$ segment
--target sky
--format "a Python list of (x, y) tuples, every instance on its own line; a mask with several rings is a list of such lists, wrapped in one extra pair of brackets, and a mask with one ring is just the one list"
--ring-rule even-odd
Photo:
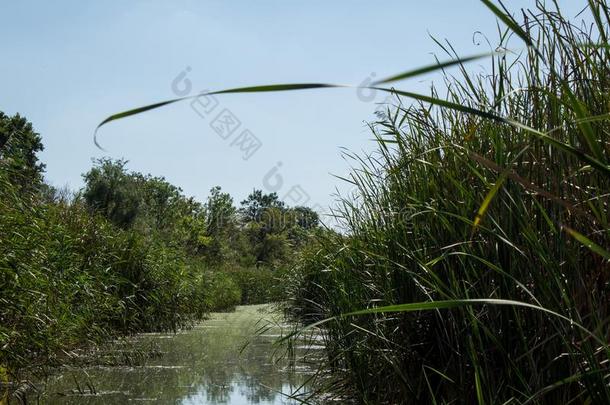
[[(82, 188), (82, 174), (92, 166), (92, 160), (103, 157), (128, 159), (128, 169), (163, 177), (183, 189), (185, 194), (203, 201), (212, 187), (219, 185), (239, 202), (254, 188), (276, 193), (290, 205), (307, 205), (321, 209), (333, 204), (335, 192), (349, 193), (350, 186), (338, 178), (347, 174), (353, 163), (343, 158), (343, 150), (364, 154), (376, 149), (367, 123), (375, 120), (374, 112), (387, 96), (354, 89), (329, 89), (274, 93), (230, 94), (201, 99), (197, 105), (185, 101), (109, 124), (100, 129), (98, 139), (105, 152), (94, 145), (93, 134), (98, 123), (110, 114), (174, 97), (230, 87), (282, 83), (323, 82), (357, 85), (434, 62), (434, 55), (446, 59), (432, 38), (449, 41), (462, 56), (491, 50), (478, 32), (482, 32), (495, 45), (498, 37), (495, 17), (478, 0), (372, 1), (205, 0), (149, 1), (24, 1), (0, 2), (2, 48), (0, 66), (0, 112), (25, 115), (41, 135), (46, 149), (39, 156), (46, 165), (46, 180), (56, 187)], [(426, 93), (438, 76), (433, 74), (396, 84), (399, 89)], [(574, 17), (587, 1), (562, 1), (566, 16)], [(534, 0), (510, 0), (511, 10), (534, 5)], [(485, 70), (486, 61), (474, 62), (472, 69)]]

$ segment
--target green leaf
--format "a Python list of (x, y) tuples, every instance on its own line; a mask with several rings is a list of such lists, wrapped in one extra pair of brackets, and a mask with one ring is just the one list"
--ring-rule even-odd
[(499, 52), (489, 52), (451, 60), (450, 61), (440, 62), (413, 70), (411, 70), (373, 82), (372, 85), (384, 84), (402, 80), (420, 75), (456, 65), (460, 65), (472, 61), (500, 54)]
[(580, 101), (565, 82), (563, 82), (562, 87), (569, 100), (569, 104), (572, 108), (577, 117), (576, 122), (582, 133), (582, 136), (589, 149), (598, 160), (603, 160), (604, 158), (602, 147), (595, 138), (595, 133), (590, 123), (593, 121), (589, 121), (590, 115), (584, 103)]
[(573, 229), (566, 226), (562, 227), (566, 230), (566, 232), (579, 242), (592, 251), (610, 261), (610, 252), (609, 252), (589, 239), (585, 236)]
[(203, 96), (232, 93), (270, 92), (302, 90), (308, 89), (345, 87), (347, 86), (319, 83), (303, 83), (299, 84), (279, 84), (271, 85), (251, 86), (202, 93), (195, 95), (172, 99), (128, 110), (111, 115), (98, 124), (94, 133), (94, 142), (97, 147), (103, 150), (98, 142), (97, 137), (98, 130), (107, 123), (120, 119), (135, 115), (181, 101), (198, 98)]
[(601, 162), (593, 157), (588, 155), (569, 145), (561, 142), (549, 136), (545, 133), (535, 129), (513, 119), (503, 117), (493, 113), (433, 97), (405, 91), (376, 87), (370, 87), (373, 89), (389, 92), (437, 105), (441, 107), (448, 108), (458, 111), (483, 117), (484, 118), (504, 123), (526, 131), (536, 136), (545, 142), (574, 156), (603, 172), (604, 175), (610, 176), (610, 166)]
[(581, 330), (592, 338), (604, 348), (608, 348), (608, 343), (601, 339), (592, 332), (580, 324), (568, 317), (546, 308), (525, 302), (505, 299), (456, 299), (452, 300), (427, 301), (414, 303), (408, 303), (377, 307), (355, 311), (324, 319), (308, 325), (278, 340), (279, 344), (297, 335), (330, 322), (339, 320), (347, 317), (386, 313), (416, 312), (420, 311), (457, 308), (466, 306), (485, 305), (508, 306), (527, 308), (546, 313), (567, 322)]
[[(503, 117), (491, 112), (433, 97), (407, 91), (373, 86), (368, 86), (364, 88), (392, 93), (462, 112), (479, 116), (488, 119), (508, 124), (526, 131), (534, 135), (553, 146), (573, 155), (601, 171), (607, 176), (610, 176), (610, 166), (607, 165), (567, 144), (560, 142), (544, 133), (512, 119)], [(320, 83), (302, 83), (298, 84), (284, 84), (253, 86), (216, 91), (164, 101), (133, 109), (112, 115), (103, 120), (97, 127), (94, 134), (94, 142), (97, 147), (102, 149), (98, 142), (97, 137), (98, 130), (104, 125), (110, 122), (138, 114), (181, 101), (209, 95), (236, 93), (266, 92), (289, 91), (322, 88), (346, 88), (355, 86)]]
[(284, 84), (264, 85), (244, 87), (230, 89), (210, 92), (211, 93), (202, 94), (191, 97), (193, 98), (208, 94), (213, 95), (217, 94), (234, 93), (264, 92), (290, 91), (322, 88), (326, 88), (349, 87), (343, 85), (320, 83), (298, 83), (296, 84)]
[(132, 109), (111, 115), (105, 119), (96, 127), (94, 135), (94, 142), (97, 147), (103, 150), (103, 148), (99, 144), (97, 140), (97, 133), (100, 127), (112, 121), (124, 118), (158, 108), (174, 103), (184, 100), (189, 97), (182, 98), (178, 98), (164, 101), (152, 104), (145, 106)]
[(534, 47), (534, 45), (531, 39), (527, 33), (508, 15), (503, 12), (494, 4), (489, 0), (481, 0), (483, 4), (489, 8), (508, 28), (516, 34), (529, 46)]
[(496, 194), (504, 183), (507, 177), (507, 174), (502, 174), (497, 180), (493, 187), (488, 192), (479, 209), (475, 218), (473, 228), (476, 229), (480, 223), (486, 212), (491, 202)]

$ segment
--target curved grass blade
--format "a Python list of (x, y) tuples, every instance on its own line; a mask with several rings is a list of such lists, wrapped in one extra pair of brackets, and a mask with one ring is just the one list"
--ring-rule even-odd
[(502, 120), (506, 123), (527, 131), (535, 135), (547, 143), (555, 147), (575, 156), (599, 170), (606, 176), (610, 176), (610, 166), (601, 162), (593, 157), (586, 154), (570, 145), (561, 142), (551, 137), (546, 133), (537, 130), (512, 119), (502, 118)]
[(431, 72), (456, 65), (461, 65), (476, 60), (500, 54), (504, 52), (488, 52), (461, 58), (459, 58), (422, 67), (417, 69), (411, 70), (392, 76), (372, 82), (372, 85), (379, 85), (402, 80)]
[(387, 313), (412, 312), (443, 309), (450, 309), (468, 306), (483, 305), (509, 306), (527, 308), (546, 313), (567, 322), (571, 325), (576, 327), (589, 336), (607, 350), (609, 344), (601, 339), (582, 325), (578, 323), (566, 316), (549, 309), (536, 305), (525, 302), (505, 299), (456, 299), (454, 300), (445, 300), (400, 304), (378, 307), (351, 312), (324, 319), (308, 325), (280, 339), (279, 342), (287, 340), (297, 335), (330, 322), (339, 320), (347, 317)]
[(111, 115), (98, 124), (94, 133), (94, 143), (98, 148), (103, 150), (97, 140), (97, 133), (100, 128), (106, 124), (113, 121), (135, 115), (171, 104), (208, 95), (235, 93), (268, 92), (289, 91), (322, 88), (327, 88), (348, 87), (342, 85), (318, 83), (302, 83), (298, 84), (280, 84), (242, 87), (223, 90), (200, 93), (196, 95), (172, 99), (128, 110)]
[[(487, 194), (477, 212), (474, 222), (473, 229), (473, 233), (475, 232), (478, 226), (481, 222), (491, 203), (497, 193), (501, 188), (511, 171), (509, 165), (502, 172), (496, 182), (491, 188)], [(513, 162), (519, 157), (526, 151), (528, 147), (526, 147), (514, 157)]]
[[(334, 84), (316, 83), (302, 83), (300, 84), (284, 84), (253, 86), (236, 88), (224, 90), (202, 93), (196, 95), (172, 99), (129, 110), (109, 116), (105, 119), (96, 127), (94, 135), (94, 142), (97, 147), (103, 150), (97, 141), (97, 131), (104, 125), (112, 121), (138, 114), (184, 100), (191, 99), (207, 95), (238, 93), (264, 92), (288, 91), (321, 88), (354, 87)], [(401, 80), (413, 77), (455, 65), (465, 63), (497, 54), (499, 52), (489, 52), (435, 64), (412, 70), (380, 80), (373, 82), (373, 85), (382, 84)]]
[(503, 168), (490, 160), (483, 157), (471, 151), (468, 151), (468, 156), (482, 165), (500, 174), (505, 173), (508, 178), (519, 184), (526, 189), (551, 200), (569, 210), (580, 215), (587, 216), (594, 220), (596, 219), (589, 214), (571, 203), (554, 195), (535, 185), (507, 168)]
[(146, 106), (140, 107), (114, 114), (108, 117), (101, 122), (96, 128), (94, 134), (94, 145), (100, 149), (104, 150), (98, 142), (97, 139), (97, 132), (99, 128), (108, 123), (112, 121), (124, 118), (158, 108), (174, 103), (175, 103), (186, 99), (190, 97), (181, 97), (183, 98), (178, 98), (164, 101), (152, 104)]
[[(268, 92), (290, 91), (323, 88), (331, 88), (350, 87), (345, 85), (321, 83), (297, 83), (295, 84), (282, 84), (266, 85), (243, 87), (236, 88), (211, 92), (207, 94), (214, 95), (218, 94), (233, 93)], [(192, 96), (192, 98), (199, 97), (206, 94), (201, 94), (196, 96)]]
[(573, 375), (564, 379), (558, 381), (543, 388), (529, 397), (528, 399), (521, 403), (521, 405), (525, 405), (534, 402), (543, 395), (559, 387), (564, 385), (573, 383), (578, 381), (586, 377), (606, 372), (608, 370), (602, 369), (596, 370), (589, 371), (582, 373)]
[(493, 187), (489, 191), (480, 206), (478, 210), (474, 221), (473, 232), (478, 226), (481, 222), (491, 202), (496, 194), (500, 189), (504, 183), (507, 178), (507, 173), (505, 172), (499, 177)]
[(588, 238), (570, 227), (564, 226), (563, 229), (565, 229), (567, 233), (590, 250), (606, 259), (606, 260), (610, 260), (610, 253), (606, 250), (592, 241)]
[[(561, 142), (544, 133), (512, 119), (503, 117), (492, 112), (483, 110), (425, 95), (396, 89), (373, 86), (367, 86), (363, 88), (387, 92), (426, 102), (435, 105), (478, 116), (507, 124), (526, 131), (536, 136), (545, 142), (574, 156), (603, 172), (606, 176), (610, 176), (610, 166), (609, 166), (569, 145)], [(98, 148), (102, 149), (97, 140), (97, 132), (104, 125), (112, 121), (124, 118), (180, 101), (208, 95), (235, 93), (269, 92), (288, 91), (322, 88), (351, 88), (355, 86), (321, 83), (302, 83), (300, 84), (281, 84), (243, 87), (204, 93), (192, 96), (169, 100), (129, 110), (109, 116), (96, 127), (94, 134), (94, 142)]]
[(534, 45), (530, 37), (510, 16), (506, 14), (501, 10), (494, 4), (489, 0), (481, 0), (482, 3), (488, 8), (512, 31), (516, 34), (529, 46), (534, 47)]
[(504, 123), (526, 131), (536, 136), (545, 142), (550, 144), (563, 151), (575, 156), (599, 170), (603, 172), (606, 176), (610, 176), (610, 166), (603, 163), (593, 157), (588, 155), (569, 145), (561, 142), (549, 136), (545, 133), (535, 129), (515, 120), (498, 115), (492, 112), (486, 111), (425, 95), (400, 90), (377, 87), (369, 87), (372, 89), (394, 93), (399, 95), (426, 102), (442, 107), (447, 108)]
[(470, 107), (460, 104), (430, 96), (396, 89), (371, 86), (370, 89), (372, 89), (392, 93), (425, 102), (435, 105), (474, 115), (493, 120), (507, 123), (506, 119), (494, 113)]

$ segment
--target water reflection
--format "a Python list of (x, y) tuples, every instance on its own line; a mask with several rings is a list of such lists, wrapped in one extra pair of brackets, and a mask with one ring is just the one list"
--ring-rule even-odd
[(306, 382), (312, 374), (316, 358), (321, 355), (322, 346), (306, 343), (295, 348), (295, 363), (278, 351), (271, 343), (282, 333), (279, 316), (266, 305), (238, 307), (235, 312), (215, 314), (208, 320), (192, 329), (176, 334), (147, 334), (136, 337), (143, 344), (155, 343), (164, 354), (158, 358), (147, 360), (144, 364), (136, 366), (105, 367), (95, 366), (61, 373), (48, 381), (40, 399), (40, 403), (57, 404), (123, 404), (129, 402), (176, 404), (285, 404), (299, 403), (286, 397), (297, 390), (304, 393), (308, 388)]

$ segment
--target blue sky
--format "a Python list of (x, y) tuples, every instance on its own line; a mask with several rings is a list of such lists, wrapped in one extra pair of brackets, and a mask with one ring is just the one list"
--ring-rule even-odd
[[(358, 85), (375, 74), (377, 78), (434, 62), (433, 53), (443, 55), (430, 36), (449, 40), (462, 55), (488, 51), (487, 44), (476, 45), (472, 35), (478, 30), (486, 34), (494, 44), (497, 37), (495, 17), (477, 0), (377, 1), (192, 1), (22, 1), (0, 4), (2, 49), (0, 68), (0, 109), (8, 114), (19, 113), (27, 117), (42, 136), (46, 148), (41, 157), (47, 166), (46, 178), (51, 184), (76, 189), (82, 186), (81, 174), (91, 167), (91, 159), (106, 156), (130, 160), (128, 168), (164, 177), (198, 199), (204, 200), (210, 188), (218, 184), (240, 201), (255, 187), (276, 191), (289, 202), (325, 206), (331, 203), (334, 189), (348, 190), (334, 175), (346, 175), (350, 164), (341, 158), (341, 147), (356, 152), (372, 151), (375, 147), (366, 124), (385, 95), (379, 94), (369, 102), (351, 89), (216, 96), (217, 107), (210, 113), (197, 114), (189, 103), (181, 103), (112, 123), (100, 130), (100, 142), (108, 152), (101, 151), (93, 145), (93, 132), (97, 124), (109, 114), (176, 96), (171, 83), (185, 70), (193, 94), (202, 90), (248, 85), (299, 82), (332, 82)], [(209, 125), (225, 109), (242, 124), (225, 140)], [(246, 129), (262, 143), (260, 147), (247, 161), (234, 141)], [(434, 75), (407, 81), (396, 87), (426, 93)], [(567, 16), (573, 17), (586, 1), (562, 1)], [(532, 5), (535, 1), (510, 1), (511, 9)], [(484, 69), (485, 61), (473, 64), (473, 69)]]

